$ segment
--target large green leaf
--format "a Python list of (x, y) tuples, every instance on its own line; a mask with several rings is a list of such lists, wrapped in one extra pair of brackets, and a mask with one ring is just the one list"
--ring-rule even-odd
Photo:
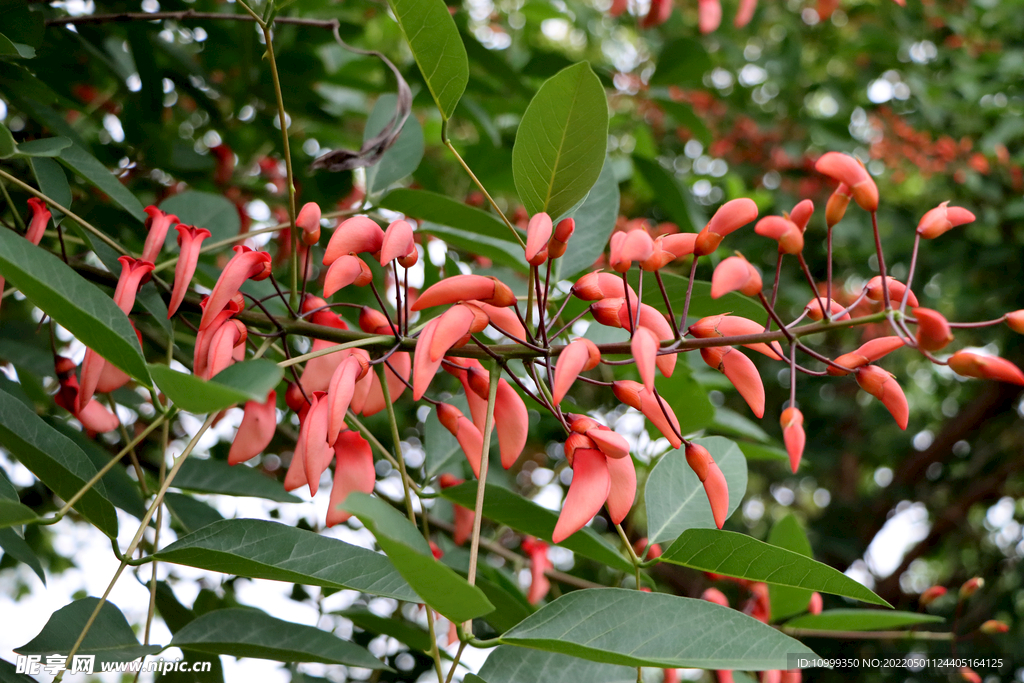
[(692, 209), (686, 190), (680, 187), (676, 179), (657, 162), (634, 154), (633, 161), (635, 169), (654, 192), (654, 203), (661, 207), (669, 217), (678, 227), (682, 232), (695, 232), (701, 229), (703, 225), (696, 225), (692, 215)]
[[(648, 525), (648, 536), (652, 542), (662, 542), (674, 539), (687, 529), (698, 528), (716, 528), (710, 505), (702, 484), (686, 461), (685, 452), (683, 448), (667, 452), (653, 468), (647, 481), (645, 496)], [(739, 506), (747, 487), (747, 473), (746, 460), (736, 444), (725, 438), (716, 436), (697, 439), (693, 442), (705, 446), (725, 476), (729, 491), (728, 518)]]
[(817, 615), (807, 614), (797, 617), (785, 623), (785, 628), (846, 631), (864, 631), (893, 629), (932, 623), (942, 623), (944, 619), (938, 616), (919, 613), (865, 609), (837, 609), (822, 612)]
[(492, 214), (475, 207), (456, 201), (444, 195), (424, 190), (400, 188), (390, 192), (380, 200), (380, 207), (403, 213), (408, 216), (476, 235), (514, 244), (521, 251), (509, 229), (501, 220)]
[(572, 279), (581, 272), (589, 269), (603, 252), (618, 218), (620, 205), (620, 196), (618, 184), (611, 160), (606, 158), (597, 180), (584, 201), (572, 214), (575, 221), (575, 231), (569, 242), (565, 254), (557, 261), (560, 279)]
[[(398, 137), (394, 143), (375, 164), (366, 169), (366, 186), (369, 193), (377, 193), (414, 172), (419, 165), (424, 153), (424, 138), (421, 124), (415, 116), (410, 116), (406, 120)], [(364, 130), (364, 143), (378, 134), (385, 128), (395, 114), (397, 97), (392, 94), (383, 94), (377, 101), (367, 120)]]
[[(71, 499), (98, 470), (84, 453), (71, 441), (48, 425), (45, 421), (8, 393), (0, 390), (0, 443), (47, 486), (65, 500)], [(101, 495), (102, 486), (100, 482), (78, 500), (74, 508), (110, 538), (116, 538), (118, 526), (116, 514), (113, 505)]]
[(589, 661), (561, 654), (503, 645), (491, 652), (480, 671), (480, 677), (488, 683), (522, 683), (528, 681), (553, 683), (636, 683), (637, 669), (624, 666)]
[[(767, 314), (757, 301), (736, 292), (731, 292), (717, 299), (710, 298), (710, 282), (696, 280), (694, 283), (688, 317), (692, 319), (721, 314), (729, 313), (758, 321), (767, 320)], [(663, 272), (662, 279), (676, 316), (681, 315), (687, 288), (687, 277)], [(666, 308), (660, 291), (656, 286), (644, 287), (643, 301), (664, 312)]]
[[(549, 542), (558, 517), (557, 513), (543, 508), (505, 488), (488, 483), (485, 490), (483, 513), (484, 517), (524, 533)], [(577, 554), (607, 565), (621, 571), (632, 571), (632, 564), (591, 529), (585, 527), (558, 545), (572, 551)], [(477, 485), (475, 480), (453, 487), (441, 490), (442, 497), (473, 510), (475, 506)]]
[[(768, 541), (771, 545), (791, 551), (807, 558), (812, 558), (812, 547), (797, 517), (791, 513), (774, 523), (768, 537)], [(772, 621), (776, 622), (807, 611), (812, 591), (778, 586), (769, 586), (769, 593)]]
[(268, 393), (278, 384), (283, 376), (283, 369), (271, 361), (264, 359), (257, 359), (231, 365), (207, 382), (195, 376), (178, 372), (163, 364), (150, 364), (149, 369), (160, 390), (181, 410), (199, 414), (211, 413), (250, 400), (265, 401)]
[(137, 337), (127, 317), (114, 303), (112, 299), (82, 277), (56, 256), (37, 246), (10, 230), (0, 230), (0, 274), (40, 308), (87, 346), (130, 375), (146, 384), (151, 382)]
[(330, 633), (313, 627), (280, 620), (255, 609), (221, 609), (202, 615), (187, 624), (174, 635), (170, 645), (215, 654), (266, 659), (288, 662), (317, 662), (327, 664), (340, 664), (372, 669), (391, 669), (360, 646), (342, 640)]
[(490, 613), (494, 607), (479, 588), (471, 585), (451, 569), (435, 559), (427, 542), (407, 518), (379, 498), (356, 492), (347, 497), (341, 508), (354, 514), (374, 534), (378, 543), (399, 572), (427, 604), (455, 623), (460, 623)]
[(592, 661), (629, 666), (754, 670), (787, 669), (787, 654), (814, 655), (805, 645), (738, 611), (705, 601), (662, 594), (615, 588), (577, 590), (565, 595), (546, 606), (501, 637), (501, 642), (578, 657)]
[(554, 218), (561, 216), (585, 198), (597, 180), (605, 162), (608, 134), (608, 108), (604, 88), (588, 63), (582, 62), (564, 69), (543, 84), (527, 108), (520, 123), (513, 150), (512, 165), (516, 188), (529, 214), (546, 212)]
[(302, 501), (298, 497), (286, 492), (278, 481), (263, 475), (253, 468), (244, 464), (230, 465), (224, 461), (210, 458), (204, 459), (190, 457), (183, 464), (173, 482), (173, 486), (180, 489), (194, 492), (257, 497), (280, 502), (293, 503)]
[(110, 197), (114, 202), (139, 221), (144, 222), (147, 217), (139, 200), (108, 169), (86, 150), (75, 143), (59, 151), (58, 158), (73, 171)]
[(833, 568), (798, 553), (771, 545), (742, 534), (714, 529), (688, 529), (660, 556), (663, 561), (713, 573), (781, 586), (788, 586), (849, 597), (873, 604), (888, 606), (888, 604), (863, 585)]
[(294, 527), (269, 521), (250, 519), (234, 519), (215, 522), (172, 543), (154, 555), (158, 560), (241, 576), (281, 581), (339, 589), (346, 588), (407, 601), (419, 601), (418, 597), (385, 557), (372, 551)]
[[(121, 611), (112, 603), (107, 601), (103, 605), (77, 651), (84, 654), (95, 655), (96, 664), (110, 662), (127, 662), (158, 652), (164, 647), (159, 645), (141, 645)], [(54, 612), (39, 634), (29, 642), (14, 650), (19, 654), (68, 655), (99, 601), (96, 597), (87, 597), (71, 603)]]
[(446, 120), (451, 118), (468, 82), (469, 67), (467, 54), (452, 16), (443, 0), (389, 0), (389, 4), (408, 41), (414, 57), (442, 116)]
[[(238, 234), (240, 227), (240, 219), (235, 205), (228, 199), (222, 195), (194, 190), (189, 190), (169, 197), (161, 203), (159, 208), (165, 212), (177, 215), (182, 224), (195, 226), (208, 229), (211, 233), (210, 241), (226, 239)], [(177, 243), (178, 231), (172, 228), (167, 235), (164, 248), (172, 253), (177, 253)]]

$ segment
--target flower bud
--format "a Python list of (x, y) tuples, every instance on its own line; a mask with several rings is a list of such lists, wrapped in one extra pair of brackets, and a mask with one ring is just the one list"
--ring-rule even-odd
[(321, 210), (317, 203), (313, 202), (309, 202), (302, 207), (296, 220), (296, 226), (302, 229), (302, 242), (308, 246), (316, 244), (320, 237), (320, 228)]
[(984, 586), (984, 579), (980, 577), (974, 577), (963, 583), (959, 590), (959, 599), (964, 600), (969, 598)]
[(947, 590), (944, 586), (936, 585), (925, 590), (920, 596), (919, 601), (922, 607), (926, 607), (947, 593)]
[(1007, 324), (1011, 329), (1019, 334), (1024, 334), (1024, 309), (1014, 311), (1006, 314), (1005, 319)]
[(954, 339), (948, 322), (939, 312), (924, 308), (915, 308), (913, 312), (918, 322), (917, 341), (920, 348), (926, 351), (939, 351)]
[(827, 227), (830, 229), (840, 222), (844, 216), (852, 196), (847, 185), (842, 182), (829, 198), (826, 205), (826, 219)]
[(1009, 625), (999, 620), (992, 619), (985, 622), (979, 627), (979, 631), (989, 635), (993, 635), (1007, 633), (1010, 629)]

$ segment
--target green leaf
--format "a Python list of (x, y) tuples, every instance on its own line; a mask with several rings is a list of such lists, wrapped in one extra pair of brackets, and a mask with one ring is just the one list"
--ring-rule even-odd
[[(495, 631), (500, 633), (509, 630), (531, 614), (536, 611), (519, 588), (517, 581), (508, 573), (486, 564), (482, 564), (477, 566), (477, 577), (476, 584), (495, 607), (494, 611), (483, 617)], [(467, 548), (455, 546), (443, 538), (440, 545), (443, 553), (441, 561), (462, 575), (468, 576), (470, 553)]]
[[(100, 481), (99, 492), (116, 507), (141, 520), (147, 507), (139, 491), (139, 486), (127, 473), (124, 467), (114, 467), (108, 471)], [(82, 432), (75, 430), (69, 424), (47, 417), (48, 424), (77, 445), (93, 464), (97, 471), (107, 464), (113, 455), (95, 441), (90, 439)]]
[(480, 589), (471, 585), (452, 570), (435, 559), (427, 542), (409, 520), (381, 499), (357, 492), (348, 495), (341, 507), (357, 516), (374, 535), (378, 543), (399, 572), (427, 604), (455, 623), (460, 623), (489, 613), (495, 609)]
[(46, 585), (46, 575), (38, 557), (25, 540), (13, 529), (0, 529), (0, 547), (6, 556), (12, 559), (23, 563), (30, 567), (34, 573), (38, 576), (44, 585)]
[(379, 616), (364, 608), (354, 608), (336, 613), (351, 620), (355, 626), (371, 633), (388, 635), (420, 652), (429, 653), (432, 647), (432, 642), (428, 632), (410, 623), (401, 620), (397, 617), (387, 618)]
[(58, 158), (69, 168), (110, 197), (110, 199), (139, 221), (144, 222), (147, 217), (139, 200), (107, 168), (88, 152), (77, 145), (73, 144), (60, 151)]
[(497, 264), (513, 268), (523, 273), (528, 273), (528, 267), (525, 262), (524, 250), (517, 244), (497, 238), (486, 237), (457, 229), (428, 222), (422, 222), (419, 227), (419, 231), (427, 234), (431, 234), (438, 237), (451, 246), (465, 251), (471, 254), (488, 258)]
[(219, 512), (205, 503), (197, 500), (190, 496), (169, 491), (165, 495), (164, 501), (172, 515), (184, 528), (186, 533), (190, 533), (215, 522), (224, 520)]
[[(521, 532), (549, 542), (558, 517), (557, 513), (543, 508), (505, 488), (488, 483), (485, 490), (483, 516)], [(590, 528), (585, 527), (558, 545), (580, 555), (607, 565), (620, 571), (632, 572), (632, 564)], [(475, 481), (470, 481), (457, 486), (444, 489), (440, 492), (442, 497), (470, 509), (475, 507), (477, 485)]]
[(714, 529), (688, 529), (660, 556), (663, 561), (703, 571), (780, 586), (794, 587), (852, 598), (872, 604), (887, 606), (889, 605), (866, 587), (833, 568), (798, 553), (771, 545), (742, 534)]
[(194, 492), (256, 497), (280, 502), (291, 503), (302, 502), (299, 498), (285, 491), (277, 480), (261, 474), (253, 468), (243, 464), (233, 466), (224, 461), (210, 458), (202, 459), (192, 457), (185, 460), (173, 482), (173, 486), (180, 489)]
[[(210, 662), (209, 672), (197, 671), (187, 672), (164, 672), (157, 680), (161, 683), (170, 683), (175, 680), (184, 683), (224, 683), (223, 667), (219, 656), (188, 649), (183, 649), (183, 659), (190, 662)], [(156, 584), (155, 599), (155, 606), (171, 634), (175, 634), (190, 622), (196, 619), (196, 614), (179, 602), (169, 584), (159, 580)], [(197, 603), (204, 597), (201, 591)]]
[(121, 369), (144, 384), (150, 384), (150, 379), (137, 337), (127, 317), (114, 303), (112, 299), (82, 277), (57, 257), (9, 230), (0, 230), (0, 274), (35, 304), (82, 342)]
[(632, 158), (635, 169), (654, 192), (654, 202), (665, 211), (671, 221), (675, 223), (681, 232), (697, 232), (702, 226), (696, 226), (691, 214), (692, 210), (687, 193), (689, 192), (681, 187), (676, 179), (656, 161), (634, 155)]
[(530, 103), (520, 123), (513, 150), (513, 171), (516, 188), (529, 214), (546, 212), (554, 218), (562, 215), (585, 197), (598, 179), (605, 161), (608, 133), (608, 108), (604, 88), (588, 63), (582, 62), (566, 68), (545, 82)]
[[(47, 486), (65, 500), (71, 499), (98, 470), (81, 450), (72, 442), (49, 426), (41, 418), (12, 396), (0, 389), (0, 443)], [(101, 488), (98, 484), (85, 493), (73, 507), (110, 538), (116, 538), (118, 526), (116, 514), (113, 505), (101, 495)]]
[(339, 664), (372, 669), (392, 670), (363, 648), (338, 638), (331, 633), (313, 627), (280, 620), (255, 609), (221, 609), (202, 615), (187, 624), (174, 635), (170, 645), (208, 653), (291, 662), (315, 662), (327, 664)]
[(380, 202), (380, 207), (403, 213), (408, 216), (459, 230), (464, 232), (514, 244), (521, 251), (507, 226), (493, 214), (454, 200), (444, 195), (424, 190), (400, 188), (389, 192)]
[[(664, 542), (675, 538), (687, 529), (700, 528), (710, 529), (716, 527), (703, 485), (687, 463), (684, 448), (667, 452), (652, 469), (647, 481), (645, 496), (648, 524), (648, 536), (652, 542)], [(722, 437), (706, 437), (693, 441), (707, 449), (725, 476), (729, 491), (728, 517), (738, 508), (746, 490), (747, 482), (747, 470), (745, 457), (735, 443)]]
[[(796, 516), (791, 513), (774, 523), (767, 540), (770, 545), (788, 550), (808, 558), (813, 558), (812, 548), (801, 525)], [(777, 622), (794, 615), (807, 611), (812, 591), (775, 586), (769, 586), (770, 612), (772, 621)], [(875, 603), (888, 605), (888, 603)]]
[(35, 57), (35, 50), (30, 46), (20, 43), (12, 41), (1, 33), (0, 35), (0, 57), (26, 58), (26, 59)]
[(597, 180), (582, 205), (573, 212), (575, 223), (575, 231), (567, 246), (566, 253), (556, 262), (559, 268), (559, 277), (563, 279), (574, 279), (575, 275), (589, 269), (603, 252), (619, 215), (620, 201), (619, 188), (611, 160), (606, 158)]
[(657, 99), (656, 104), (679, 124), (687, 128), (696, 139), (706, 146), (710, 145), (713, 139), (712, 133), (701, 118), (695, 114), (691, 106), (686, 104), (669, 99)]
[(18, 145), (17, 153), (21, 155), (33, 157), (51, 157), (58, 156), (61, 151), (73, 144), (69, 139), (62, 137), (50, 137), (24, 142)]
[[(240, 219), (235, 205), (224, 196), (195, 190), (189, 190), (169, 197), (160, 204), (159, 208), (167, 213), (177, 215), (181, 223), (207, 229), (211, 232), (211, 240), (222, 240), (238, 234), (240, 227)], [(177, 231), (173, 229), (168, 231), (164, 249), (177, 254)]]
[[(72, 209), (72, 195), (65, 171), (59, 164), (51, 159), (43, 157), (32, 157), (29, 161), (41, 192), (68, 209)], [(55, 225), (60, 223), (64, 217), (64, 213), (51, 207), (51, 211)]]
[[(711, 428), (721, 433), (766, 443), (771, 441), (771, 437), (753, 420), (728, 408), (717, 406)], [(748, 351), (744, 352), (756, 356)]]
[(0, 529), (15, 526), (20, 526), (34, 521), (38, 519), (38, 515), (30, 508), (24, 505), (19, 502), (6, 499), (0, 499)]
[(480, 677), (488, 683), (522, 683), (528, 681), (553, 683), (635, 683), (637, 676), (636, 668), (593, 662), (561, 654), (501, 645), (491, 653), (480, 670)]
[(232, 365), (207, 382), (193, 375), (178, 372), (163, 364), (150, 364), (149, 369), (160, 390), (181, 410), (198, 414), (212, 413), (250, 400), (265, 401), (270, 390), (278, 384), (283, 376), (283, 369), (271, 361), (264, 359), (257, 359)]
[(18, 147), (9, 129), (0, 121), (0, 158), (6, 159), (16, 154), (18, 150)]
[[(382, 191), (392, 184), (413, 173), (421, 162), (424, 152), (424, 138), (421, 124), (415, 116), (408, 116), (397, 139), (376, 163), (366, 169), (366, 183), (367, 191), (372, 194)], [(364, 143), (382, 131), (395, 114), (397, 97), (392, 94), (383, 94), (377, 101), (367, 120), (364, 130), (363, 139)]]
[(701, 87), (704, 73), (712, 68), (712, 64), (710, 58), (702, 44), (695, 39), (683, 37), (673, 40), (665, 44), (658, 58), (656, 71), (650, 80), (650, 85), (674, 85), (682, 87), (689, 86)]
[[(710, 294), (711, 283), (697, 280), (694, 284), (688, 318), (697, 319), (713, 315), (729, 313), (754, 320), (767, 320), (767, 314), (757, 301), (736, 292), (731, 292), (717, 299), (711, 299)], [(662, 279), (676, 315), (681, 315), (687, 288), (687, 277), (669, 273), (662, 273)], [(643, 301), (665, 313), (666, 307), (658, 287), (644, 287)]]
[(788, 455), (786, 451), (778, 447), (752, 443), (748, 442), (736, 442), (748, 460), (757, 460), (780, 461), (788, 464)]
[(895, 611), (888, 611), (865, 609), (838, 609), (824, 611), (817, 615), (805, 614), (786, 622), (785, 628), (845, 631), (861, 631), (886, 630), (932, 623), (940, 623), (945, 620), (941, 617), (927, 614)]
[[(79, 652), (96, 655), (96, 663), (117, 662), (126, 662), (159, 652), (164, 647), (159, 645), (142, 646), (121, 611), (108, 600), (102, 606), (79, 648)], [(45, 655), (69, 653), (100, 600), (94, 597), (87, 597), (71, 603), (54, 612), (39, 634), (29, 642), (14, 650), (19, 654), (40, 654)]]
[(213, 523), (179, 539), (154, 555), (159, 560), (239, 576), (291, 582), (337, 589), (346, 588), (406, 601), (419, 601), (418, 597), (383, 555), (341, 541), (275, 522), (251, 519), (231, 519)]
[(750, 670), (784, 669), (788, 667), (787, 654), (815, 655), (800, 642), (738, 611), (701, 600), (616, 588), (576, 590), (545, 606), (500, 638), (500, 642), (578, 657), (592, 661), (629, 666)]
[[(167, 335), (171, 337), (172, 329), (171, 321), (168, 318), (168, 312), (167, 307), (154, 284), (150, 286), (143, 286), (137, 294), (136, 299), (136, 304), (151, 315), (148, 319), (164, 330)], [(93, 245), (95, 249), (95, 241)]]
[(468, 82), (469, 74), (468, 57), (454, 21), (443, 0), (389, 0), (389, 4), (405, 36), (429, 90), (444, 120), (451, 118)]

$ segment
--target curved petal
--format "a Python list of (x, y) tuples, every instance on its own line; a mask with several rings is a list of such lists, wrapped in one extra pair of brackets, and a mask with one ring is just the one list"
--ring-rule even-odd
[(557, 361), (553, 378), (552, 397), (555, 405), (561, 402), (581, 372), (585, 370), (593, 369), (600, 360), (600, 353), (593, 341), (583, 338), (578, 338), (569, 343), (559, 356)]
[(340, 434), (334, 446), (336, 462), (328, 510), (325, 521), (327, 528), (347, 521), (352, 514), (338, 508), (352, 491), (358, 491), (369, 495), (373, 493), (376, 477), (370, 444), (359, 433), (352, 431), (345, 431)]
[(344, 420), (355, 391), (356, 381), (363, 369), (358, 359), (350, 355), (343, 359), (332, 376), (328, 387), (328, 429), (326, 437), (328, 443), (335, 444), (339, 434), (346, 428)]
[(341, 256), (353, 253), (366, 253), (375, 254), (381, 250), (384, 236), (384, 232), (377, 223), (365, 216), (355, 216), (341, 222), (337, 227), (331, 237), (326, 248), (322, 264), (330, 266)]
[(355, 255), (344, 254), (330, 264), (324, 279), (324, 296), (329, 297), (341, 289), (350, 285), (364, 286), (372, 280), (372, 273), (364, 261)]
[(533, 266), (539, 266), (547, 260), (548, 254), (548, 245), (553, 229), (552, 219), (546, 212), (533, 215), (528, 223), (525, 250), (525, 260)]
[(553, 543), (560, 543), (587, 524), (598, 512), (607, 499), (610, 491), (611, 481), (606, 458), (598, 449), (576, 449), (572, 466), (573, 476), (552, 536)]
[(624, 437), (611, 429), (598, 427), (586, 430), (585, 434), (592, 439), (599, 449), (612, 460), (627, 458), (629, 455), (629, 443)]
[(511, 306), (516, 303), (516, 297), (507, 285), (492, 277), (477, 275), (455, 275), (433, 285), (422, 293), (411, 306), (411, 310), (416, 311), (435, 306), (455, 303), (474, 299), (489, 304), (502, 307)]
[(96, 387), (96, 391), (100, 393), (109, 393), (123, 386), (130, 380), (129, 376), (111, 363), (103, 362), (102, 369)]
[(482, 436), (478, 428), (456, 408), (448, 404), (441, 403), (436, 406), (439, 421), (457, 440), (473, 470), (475, 476), (479, 478), (483, 441)]
[(91, 349), (87, 349), (81, 368), (79, 399), (79, 405), (85, 405), (90, 402), (97, 388), (104, 366), (107, 362), (103, 357)]
[(439, 316), (429, 347), (429, 357), (431, 362), (440, 361), (447, 351), (453, 347), (468, 334), (476, 316), (468, 306), (457, 305), (452, 307)]
[(203, 330), (210, 326), (218, 315), (227, 305), (238, 292), (240, 287), (246, 280), (263, 272), (269, 263), (271, 258), (269, 253), (260, 251), (241, 251), (236, 246), (236, 253), (224, 268), (213, 289), (208, 300), (200, 322), (199, 329)]
[(95, 433), (105, 433), (115, 430), (120, 424), (119, 420), (117, 416), (96, 400), (90, 400), (85, 405), (75, 416), (88, 431)]
[(430, 359), (430, 349), (432, 345), (434, 334), (438, 324), (439, 317), (429, 321), (423, 329), (417, 341), (413, 364), (413, 399), (417, 401), (421, 399), (440, 366), (442, 359), (434, 361)]
[(178, 225), (180, 252), (175, 267), (174, 283), (171, 297), (168, 307), (168, 318), (172, 317), (182, 302), (194, 275), (197, 265), (203, 240), (211, 236), (210, 230), (198, 229), (192, 226)]
[(742, 396), (756, 416), (760, 418), (764, 416), (765, 397), (763, 384), (756, 367), (750, 359), (740, 352), (731, 348), (722, 358), (722, 371)]
[(647, 328), (641, 327), (634, 332), (631, 342), (631, 351), (634, 358), (643, 384), (647, 390), (654, 390), (655, 360), (659, 346), (659, 342), (654, 333)]
[(635, 500), (637, 481), (635, 467), (631, 457), (627, 457), (606, 459), (606, 464), (610, 477), (610, 488), (607, 498), (606, 505), (612, 522), (619, 525), (628, 514)]
[(276, 412), (276, 391), (271, 390), (265, 402), (250, 401), (245, 404), (243, 418), (229, 452), (228, 463), (234, 465), (248, 460), (262, 452), (271, 442), (277, 427)]
[(329, 413), (329, 402), (325, 396), (314, 394), (311, 405), (304, 425), (305, 433), (299, 435), (304, 441), (304, 460), (305, 476), (309, 486), (310, 494), (315, 496), (319, 486), (320, 477), (330, 464), (331, 450), (327, 441)]
[(508, 470), (517, 460), (525, 447), (528, 436), (529, 426), (528, 412), (522, 397), (503, 379), (499, 379), (494, 408), (494, 420), (499, 442), (502, 466)]

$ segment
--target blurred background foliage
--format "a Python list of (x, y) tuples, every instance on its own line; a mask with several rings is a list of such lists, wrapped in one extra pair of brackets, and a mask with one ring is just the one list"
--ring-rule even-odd
[[(762, 0), (749, 26), (732, 27), (735, 3), (725, 0), (723, 26), (707, 36), (697, 32), (696, 2), (678, 3), (668, 22), (653, 30), (640, 29), (645, 0), (612, 19), (607, 0), (468, 0), (450, 5), (470, 57), (471, 79), (448, 132), (454, 144), (503, 208), (522, 217), (510, 168), (518, 120), (542, 81), (574, 61), (589, 60), (608, 90), (612, 113), (608, 160), (621, 194), (620, 220), (643, 219), (695, 231), (721, 202), (742, 196), (755, 198), (763, 215), (785, 211), (806, 197), (819, 208), (808, 229), (807, 259), (820, 279), (825, 269), (823, 206), (832, 188), (812, 171), (813, 159), (826, 150), (850, 151), (866, 162), (881, 190), (880, 224), (891, 275), (905, 278), (917, 219), (945, 199), (972, 210), (979, 220), (922, 247), (914, 286), (923, 304), (960, 321), (986, 320), (1024, 306), (1024, 117), (1024, 2), (1017, 0), (927, 2)], [(1024, 424), (1018, 387), (961, 379), (905, 351), (886, 360), (909, 395), (911, 425), (906, 434), (850, 380), (803, 378), (797, 392), (809, 440), (800, 475), (792, 475), (782, 460), (752, 461), (747, 497), (730, 524), (765, 539), (775, 522), (793, 512), (806, 528), (817, 559), (849, 571), (898, 608), (916, 610), (918, 593), (935, 583), (955, 587), (972, 576), (986, 577), (986, 587), (957, 618), (956, 629), (968, 634), (989, 617), (1005, 620), (1012, 630), (1001, 636), (968, 635), (956, 653), (1006, 657), (1000, 680), (1024, 680), (1024, 540)], [(2, 32), (20, 45), (0, 63), (2, 121), (20, 143), (51, 133), (70, 137), (110, 168), (143, 204), (159, 202), (188, 189), (223, 197), (238, 209), (236, 216), (215, 200), (202, 209), (224, 232), (273, 224), (285, 205), (280, 133), (262, 36), (252, 23), (188, 18), (58, 26), (43, 22), (70, 15), (160, 11), (243, 12), (232, 2), (166, 0), (26, 2), (0, 1)], [(277, 24), (274, 40), (290, 127), (300, 202), (317, 201), (326, 209), (353, 204), (353, 173), (310, 173), (310, 163), (327, 149), (359, 149), (375, 102), (395, 90), (394, 78), (378, 59), (348, 52), (323, 27)], [(339, 21), (339, 35), (354, 46), (381, 51), (397, 64), (415, 92), (412, 127), (421, 127), (425, 154), (406, 183), (483, 207), (482, 199), (441, 141), (441, 121), (398, 27), (382, 2), (296, 0), (279, 4), (279, 16)], [(83, 178), (46, 159), (15, 167), (23, 175), (67, 177), (75, 210), (134, 248), (142, 244), (141, 225)], [(18, 365), (24, 392), (41, 392), (49, 375), (48, 344), (32, 346), (26, 304), (7, 297), (0, 329), (0, 356)], [(835, 232), (836, 279), (849, 295), (877, 269), (867, 215), (852, 208)], [(753, 442), (781, 437), (771, 408), (760, 427), (736, 416), (747, 408), (697, 360), (693, 373), (719, 409), (712, 429)], [(816, 640), (809, 644), (824, 656), (889, 656), (909, 652), (949, 655), (949, 643)], [(1021, 365), (1024, 360), (1020, 339), (1003, 326), (958, 332), (958, 346), (984, 345)], [(746, 229), (730, 237), (729, 248), (741, 251), (770, 277), (776, 257), (772, 245)], [(27, 541), (52, 573), (73, 563), (54, 549), (49, 528), (29, 527)], [(560, 431), (546, 419), (534, 430), (536, 456), (516, 478), (525, 490)], [(797, 269), (787, 268), (782, 283), (783, 318), (797, 315), (810, 297)], [(687, 569), (661, 567), (657, 576), (682, 594), (697, 596), (707, 582)], [(788, 376), (759, 358), (771, 407), (787, 400)], [(900, 670), (812, 673), (810, 680), (898, 680), (907, 675)], [(815, 340), (832, 354), (857, 344), (859, 330)], [(929, 608), (952, 622), (955, 600), (946, 597)], [(409, 434), (424, 427), (411, 412), (403, 417)], [(472, 261), (472, 250), (459, 249), (451, 258)], [(0, 218), (13, 226), (11, 207), (5, 202)], [(8, 187), (17, 208), (28, 196)]]

